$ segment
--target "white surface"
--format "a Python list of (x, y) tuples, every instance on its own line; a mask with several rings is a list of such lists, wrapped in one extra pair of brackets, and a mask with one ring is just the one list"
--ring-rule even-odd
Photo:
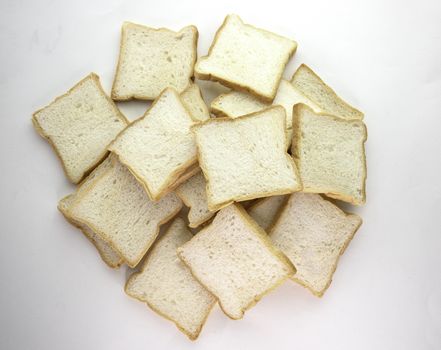
[[(4, 1), (0, 2), (0, 100), (1, 210), (2, 228), (0, 232), (0, 349), (7, 349), (255, 349), (441, 349), (441, 113), (441, 1), (287, 1), (285, 5), (274, 0), (259, 5), (224, 1), (122, 1)], [(369, 135), (367, 146), (368, 166), (367, 205), (356, 210), (364, 218), (364, 224), (342, 258), (331, 287), (322, 299), (318, 299), (296, 284), (287, 283), (265, 298), (240, 321), (228, 320), (217, 307), (212, 313), (197, 343), (191, 343), (175, 327), (123, 293), (127, 270), (112, 271), (102, 263), (93, 246), (74, 228), (67, 223), (56, 209), (57, 200), (74, 189), (64, 177), (59, 161), (49, 146), (33, 129), (30, 121), (31, 113), (62, 93), (91, 71), (97, 71), (109, 93), (117, 58), (120, 26), (123, 20), (176, 29), (194, 23), (200, 31), (199, 54), (205, 54), (216, 30), (227, 13), (238, 13), (247, 22), (293, 38), (299, 42), (298, 51), (285, 72), (287, 79), (301, 62), (309, 64), (344, 97), (365, 112)], [(124, 103), (123, 111), (133, 118), (143, 113), (147, 103)]]

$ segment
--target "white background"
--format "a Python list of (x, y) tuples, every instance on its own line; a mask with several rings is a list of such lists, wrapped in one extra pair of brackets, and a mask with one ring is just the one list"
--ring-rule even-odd
[[(244, 2), (234, 1), (107, 1), (0, 1), (0, 165), (0, 216), (0, 349), (263, 349), (441, 349), (441, 1), (287, 1)], [(58, 160), (49, 146), (33, 129), (30, 118), (33, 111), (45, 105), (93, 70), (101, 76), (105, 90), (109, 93), (117, 59), (121, 22), (128, 20), (156, 27), (162, 26), (177, 30), (188, 24), (195, 24), (200, 31), (199, 54), (205, 54), (216, 30), (227, 13), (237, 13), (247, 22), (295, 39), (300, 44), (296, 54), (284, 73), (288, 79), (301, 62), (307, 63), (344, 98), (364, 111), (369, 134), (367, 145), (368, 168), (367, 203), (363, 208), (352, 209), (363, 217), (364, 223), (341, 260), (331, 287), (321, 300), (296, 284), (287, 283), (265, 298), (240, 321), (229, 320), (216, 307), (196, 343), (192, 343), (171, 324), (123, 293), (123, 286), (128, 273), (125, 268), (115, 272), (104, 265), (92, 245), (74, 228), (67, 223), (56, 209), (57, 200), (75, 189), (65, 178)], [(120, 104), (123, 111), (132, 119), (142, 114), (148, 105), (144, 102)], [(207, 101), (222, 90), (205, 83)]]

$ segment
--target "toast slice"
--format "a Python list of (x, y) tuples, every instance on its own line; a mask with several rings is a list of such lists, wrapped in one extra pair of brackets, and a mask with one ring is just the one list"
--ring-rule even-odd
[(96, 74), (91, 73), (72, 88), (65, 94), (57, 98), (50, 104), (34, 113), (32, 119), (35, 129), (43, 137), (52, 145), (61, 162), (66, 175), (71, 182), (77, 184), (98, 164), (107, 156), (107, 145), (128, 125), (128, 121), (102, 89), (99, 78)]
[(165, 88), (172, 87), (180, 93), (184, 91), (188, 86), (192, 76), (197, 54), (196, 52), (198, 36), (197, 28), (193, 26), (188, 26), (176, 32), (164, 28), (156, 29), (132, 23), (125, 22), (122, 27), (119, 59), (112, 89), (112, 99), (120, 101), (134, 99), (151, 100), (156, 99)]
[(176, 188), (175, 192), (179, 196), (186, 206), (190, 208), (188, 215), (189, 225), (192, 228), (196, 228), (211, 218), (216, 213), (208, 209), (206, 186), (206, 182), (202, 172), (200, 172), (194, 176), (180, 186)]
[(263, 228), (266, 232), (270, 229), (287, 198), (289, 195), (281, 195), (279, 196), (275, 196), (263, 198), (258, 200), (247, 209), (248, 214), (254, 219), (259, 226)]
[(176, 218), (168, 229), (158, 240), (149, 252), (140, 272), (132, 274), (126, 283), (125, 290), (128, 295), (145, 303), (155, 312), (176, 324), (176, 326), (192, 340), (197, 338), (212, 308), (216, 302), (216, 298), (195, 279), (187, 266), (178, 259), (176, 249), (194, 237), (187, 228), (184, 221), (180, 218)]
[(232, 204), (218, 213), (211, 224), (204, 228), (188, 242), (178, 249), (178, 255), (184, 263), (188, 265), (194, 275), (211, 293), (217, 297), (220, 305), (225, 314), (233, 319), (239, 319), (243, 317), (245, 311), (251, 307), (266, 294), (278, 286), (295, 273), (295, 268), (281, 252), (275, 249), (266, 233), (254, 222), (240, 205)]
[(299, 104), (294, 107), (294, 135), (292, 149), (292, 153), (298, 167), (303, 185), (303, 191), (313, 193), (323, 193), (330, 197), (342, 200), (357, 205), (365, 204), (366, 164), (364, 144), (367, 138), (367, 132), (364, 123), (359, 120), (346, 120), (325, 114), (317, 114), (305, 105)]
[(290, 193), (301, 189), (301, 185), (295, 164), (286, 151), (285, 124), (285, 113), (283, 107), (275, 106), (262, 111), (235, 119), (223, 118), (215, 118), (193, 127), (198, 148), (199, 158), (199, 164), (207, 181), (207, 197), (209, 210), (214, 211), (226, 206), (233, 202), (282, 194)]
[(157, 202), (151, 202), (143, 188), (127, 168), (118, 161), (114, 160), (115, 164), (78, 197), (71, 206), (69, 212), (72, 219), (90, 228), (117, 251), (130, 267), (135, 267), (143, 257), (155, 240), (158, 234), (160, 225), (168, 221), (176, 215), (182, 207), (182, 202), (174, 193), (170, 193)]
[(195, 76), (200, 79), (217, 81), (224, 85), (237, 90), (248, 92), (257, 96), (266, 102), (271, 102), (275, 96), (278, 86), (287, 62), (294, 53), (297, 46), (296, 42), (270, 32), (243, 23), (237, 15), (228, 15), (217, 32), (207, 56), (199, 58), (195, 66)]
[(275, 246), (285, 253), (297, 269), (297, 274), (291, 278), (309, 289), (315, 295), (321, 297), (329, 286), (340, 256), (344, 251), (362, 222), (361, 218), (354, 214), (346, 214), (335, 205), (316, 194), (296, 193), (289, 196), (288, 200), (270, 233), (271, 239)]
[[(236, 118), (245, 115), (245, 114), (257, 112), (269, 107), (270, 103), (264, 103), (255, 96), (239, 91), (232, 91), (220, 95), (212, 102), (211, 107), (212, 112), (217, 116), (224, 116), (232, 118)], [(279, 105), (284, 107), (286, 115), (286, 124), (288, 147), (291, 145), (292, 137), (292, 113), (294, 104), (302, 103), (306, 104), (317, 112), (323, 111), (318, 106), (306, 97), (288, 81), (283, 79), (280, 82), (277, 93), (273, 101), (272, 105)]]
[(173, 88), (167, 88), (161, 94), (144, 116), (134, 122), (121, 133), (108, 148), (118, 155), (120, 161), (131, 171), (144, 187), (152, 200), (157, 200), (170, 191), (171, 187), (188, 168), (197, 162), (196, 145), (190, 127), (195, 123), (190, 114), (182, 103), (179, 96)]
[(200, 122), (204, 121), (210, 118), (210, 115), (206, 104), (202, 96), (201, 91), (199, 87), (196, 83), (191, 83), (180, 95), (182, 101), (184, 105), (190, 113), (192, 117), (195, 121)]
[(330, 87), (315, 73), (307, 65), (302, 64), (294, 74), (291, 81), (292, 85), (310, 100), (312, 101), (324, 111), (330, 114), (337, 116), (341, 118), (350, 120), (355, 119), (362, 120), (364, 116), (362, 112), (351, 106), (338, 96), (331, 87)]

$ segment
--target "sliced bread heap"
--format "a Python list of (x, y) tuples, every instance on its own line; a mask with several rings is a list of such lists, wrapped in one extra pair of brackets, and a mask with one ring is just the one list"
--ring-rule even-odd
[(153, 243), (158, 234), (160, 225), (168, 221), (178, 213), (182, 206), (181, 200), (173, 193), (169, 193), (160, 200), (155, 202), (151, 201), (141, 185), (125, 166), (115, 160), (115, 164), (99, 178), (70, 205), (69, 216), (76, 222), (86, 225), (107, 242), (117, 251), (130, 267), (136, 266)]
[(195, 66), (195, 76), (200, 79), (217, 81), (233, 89), (248, 92), (260, 97), (263, 101), (271, 102), (275, 96), (282, 74), (289, 59), (295, 51), (297, 46), (296, 42), (264, 30), (243, 23), (237, 15), (229, 15), (217, 32), (207, 56), (199, 58)]
[(281, 208), (287, 199), (287, 195), (281, 195), (279, 196), (275, 196), (264, 198), (258, 200), (247, 209), (248, 214), (255, 220), (257, 224), (261, 227), (267, 232), (270, 228), (274, 222)]
[(78, 183), (98, 164), (107, 156), (107, 145), (129, 124), (127, 120), (118, 109), (114, 103), (105, 93), (96, 74), (91, 73), (72, 88), (65, 94), (55, 99), (52, 103), (33, 114), (32, 120), (36, 130), (50, 143), (61, 160), (66, 175), (71, 182)]
[(199, 226), (211, 218), (216, 213), (208, 209), (206, 186), (206, 182), (202, 172), (200, 172), (187, 181), (175, 189), (175, 193), (179, 196), (186, 206), (190, 208), (188, 215), (189, 225), (190, 227), (195, 228)]
[[(211, 104), (211, 111), (217, 116), (224, 116), (232, 118), (236, 118), (247, 114), (257, 112), (269, 107), (271, 104), (262, 102), (260, 99), (250, 94), (238, 91), (231, 91), (227, 93), (219, 95)], [(316, 111), (321, 111), (321, 109), (314, 103), (297, 90), (289, 81), (282, 79), (280, 82), (277, 93), (273, 101), (272, 105), (279, 105), (284, 107), (286, 115), (286, 126), (287, 140), (288, 148), (291, 143), (292, 137), (292, 112), (294, 104), (302, 103), (307, 104)]]
[(221, 210), (210, 225), (202, 230), (188, 242), (178, 249), (178, 255), (190, 268), (193, 274), (210, 292), (216, 296), (223, 311), (232, 319), (240, 319), (246, 310), (251, 307), (267, 293), (279, 285), (295, 273), (295, 268), (281, 252), (274, 248), (265, 232), (254, 222), (240, 205), (234, 204)]
[(155, 100), (166, 87), (174, 87), (180, 94), (188, 87), (190, 79), (193, 75), (193, 70), (197, 55), (196, 51), (198, 35), (197, 27), (188, 26), (176, 32), (164, 28), (156, 29), (136, 24), (125, 22), (122, 27), (119, 59), (112, 90), (112, 99), (117, 100), (128, 100), (133, 98), (147, 100)]
[(271, 240), (277, 248), (283, 251), (296, 267), (297, 273), (291, 278), (306, 287), (315, 295), (321, 297), (329, 286), (339, 258), (342, 254), (362, 222), (359, 216), (345, 213), (332, 203), (324, 199), (318, 194), (296, 193), (291, 195), (273, 227), (270, 233)]
[(183, 173), (197, 161), (197, 150), (193, 135), (190, 129), (194, 122), (190, 114), (182, 103), (175, 89), (167, 88), (161, 94), (144, 116), (134, 122), (122, 132), (110, 146), (110, 150), (118, 155), (120, 161), (129, 168), (129, 169), (143, 185), (152, 200), (157, 200), (170, 191), (172, 187)]
[(58, 204), (58, 208), (66, 219), (68, 221), (73, 225), (80, 229), (84, 234), (96, 248), (104, 262), (111, 268), (117, 268), (124, 262), (120, 255), (115, 251), (109, 243), (104, 240), (86, 225), (76, 221), (71, 217), (69, 211), (72, 204), (82, 193), (92, 186), (96, 179), (97, 179), (109, 169), (113, 164), (110, 155), (99, 165), (89, 175), (79, 186), (75, 192), (61, 199)]
[(206, 104), (202, 96), (201, 91), (199, 87), (196, 83), (191, 83), (180, 95), (181, 99), (183, 103), (190, 113), (192, 117), (195, 121), (201, 122), (206, 120), (210, 118), (210, 115)]
[(301, 185), (295, 164), (286, 151), (285, 124), (285, 113), (283, 107), (275, 106), (262, 111), (235, 119), (223, 118), (215, 118), (193, 127), (199, 154), (199, 164), (202, 169), (207, 180), (207, 197), (209, 210), (214, 211), (226, 206), (233, 202), (275, 195), (290, 193), (301, 189)]
[(366, 163), (364, 145), (367, 138), (367, 132), (364, 123), (359, 120), (346, 120), (325, 114), (316, 113), (307, 106), (299, 103), (294, 108), (294, 135), (292, 147), (292, 153), (299, 170), (304, 192), (323, 193), (330, 197), (349, 202), (356, 205), (365, 204)]
[(187, 266), (178, 259), (176, 249), (194, 237), (187, 229), (184, 220), (176, 218), (167, 231), (157, 241), (149, 252), (140, 272), (134, 274), (128, 279), (125, 289), (126, 293), (132, 297), (144, 302), (154, 311), (171, 321), (193, 341), (197, 338), (209, 313), (216, 301), (215, 297), (194, 278)]
[(327, 85), (322, 81), (320, 77), (316, 74), (307, 65), (302, 64), (294, 74), (291, 81), (292, 85), (310, 100), (314, 102), (319, 108), (330, 114), (338, 116), (344, 119), (363, 119), (364, 114), (344, 101)]

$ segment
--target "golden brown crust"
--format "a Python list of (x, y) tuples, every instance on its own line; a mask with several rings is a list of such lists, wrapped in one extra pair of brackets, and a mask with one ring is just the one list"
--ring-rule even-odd
[[(318, 113), (305, 104), (300, 103), (293, 106), (293, 140), (291, 150), (292, 155), (299, 169), (301, 168), (301, 164), (299, 150), (299, 143), (302, 137), (299, 122), (301, 111), (304, 109), (308, 110), (314, 114), (318, 115), (340, 122), (351, 124), (359, 124), (363, 126), (363, 131), (364, 137), (361, 144), (362, 150), (362, 156), (364, 171), (362, 181), (362, 200), (359, 200), (351, 196), (340, 193), (335, 193), (329, 192), (323, 193), (332, 198), (338, 199), (359, 206), (365, 204), (366, 200), (366, 190), (367, 168), (365, 149), (365, 143), (367, 140), (367, 129), (362, 121), (357, 119), (349, 120), (330, 114), (326, 112)], [(302, 191), (308, 193), (322, 193), (321, 190), (313, 187), (306, 187), (304, 184)]]
[[(283, 63), (282, 68), (278, 75), (278, 83), (274, 86), (270, 95), (263, 95), (250, 87), (241, 84), (237, 82), (234, 82), (224, 79), (223, 78), (209, 73), (207, 74), (198, 72), (197, 67), (197, 61), (195, 68), (195, 78), (203, 80), (209, 80), (218, 82), (225, 86), (235, 90), (242, 91), (251, 94), (255, 96), (264, 102), (271, 103), (273, 100), (277, 92), (278, 86), (282, 77), (285, 66), (296, 51), (297, 47), (297, 43), (291, 40), (294, 44), (294, 48), (289, 54), (287, 58)], [(198, 61), (206, 59), (210, 56), (214, 47), (215, 46), (222, 31), (226, 25), (230, 15), (225, 17), (225, 18), (221, 26), (217, 31), (210, 47), (207, 55), (200, 58)], [(249, 24), (246, 24), (239, 18), (243, 26), (247, 26), (259, 31), (282, 37), (278, 35), (263, 29), (255, 27)]]
[(199, 33), (197, 27), (193, 25), (191, 25), (184, 27), (178, 32), (176, 32), (166, 28), (153, 28), (146, 26), (141, 25), (130, 22), (124, 22), (121, 28), (121, 32), (120, 47), (117, 65), (116, 68), (114, 80), (112, 85), (111, 98), (115, 101), (129, 101), (134, 99), (150, 101), (155, 99), (159, 96), (150, 96), (133, 94), (131, 95), (118, 95), (116, 92), (116, 83), (119, 77), (120, 71), (120, 67), (122, 59), (123, 54), (122, 50), (125, 45), (124, 40), (125, 36), (124, 33), (125, 29), (129, 26), (136, 27), (140, 27), (140, 28), (158, 32), (158, 31), (162, 31), (170, 33), (175, 35), (183, 32), (188, 28), (194, 32), (193, 46), (193, 50), (194, 56), (192, 62), (193, 69), (192, 70), (191, 76), (186, 87), (184, 88), (182, 92), (186, 89), (192, 84), (192, 80), (191, 80), (194, 76), (194, 68), (197, 58), (197, 45)]
[[(209, 311), (205, 317), (201, 325), (194, 334), (186, 331), (184, 327), (176, 321), (164, 314), (156, 308), (146, 300), (142, 299), (137, 296), (130, 293), (127, 288), (129, 284), (130, 280), (143, 273), (146, 266), (150, 258), (150, 252), (148, 252), (145, 261), (144, 259), (143, 265), (139, 271), (132, 274), (127, 280), (125, 284), (124, 290), (127, 295), (143, 303), (147, 304), (149, 308), (150, 308), (159, 315), (164, 318), (174, 323), (179, 330), (186, 335), (189, 339), (193, 341), (197, 339), (203, 327), (204, 326), (209, 315), (217, 301), (216, 298), (210, 307)], [(151, 247), (152, 250), (167, 234), (169, 229), (155, 241)]]
[[(207, 194), (208, 208), (211, 211), (217, 211), (235, 202), (239, 202), (259, 198), (287, 194), (302, 190), (302, 185), (299, 172), (296, 164), (290, 155), (286, 151), (286, 159), (290, 164), (291, 162), (295, 177), (299, 182), (298, 186), (293, 190), (289, 189), (285, 190), (264, 192), (258, 195), (242, 196), (238, 196), (228, 201), (221, 203), (212, 203), (212, 196), (209, 190), (209, 178), (204, 174), (208, 174), (207, 168), (201, 158), (200, 153), (200, 149), (197, 137), (195, 137), (198, 147), (197, 154), (200, 168), (202, 169), (207, 183), (206, 190)], [(277, 105), (275, 106), (269, 106), (268, 108), (236, 118), (213, 118), (198, 124), (192, 126), (191, 130), (194, 132), (202, 126), (211, 123), (221, 123), (225, 122), (232, 123), (248, 118), (251, 118), (260, 113), (265, 112), (271, 109), (281, 109), (285, 111), (282, 106)], [(286, 134), (286, 122), (283, 124), (284, 134)]]
[(79, 183), (87, 177), (94, 169), (98, 165), (107, 157), (108, 153), (107, 149), (104, 150), (98, 159), (96, 163), (84, 171), (81, 178), (77, 180), (73, 179), (71, 175), (68, 172), (61, 154), (53, 141), (50, 136), (45, 133), (43, 129), (39, 123), (37, 118), (37, 114), (58, 101), (59, 100), (71, 94), (73, 90), (74, 90), (86, 81), (86, 80), (91, 79), (95, 81), (97, 85), (103, 96), (107, 99), (121, 121), (127, 126), (130, 123), (127, 119), (117, 107), (113, 101), (104, 91), (100, 82), (99, 76), (95, 73), (92, 72), (87, 76), (82, 79), (65, 93), (57, 97), (50, 103), (46, 106), (34, 112), (31, 119), (35, 129), (43, 138), (47, 140), (52, 147), (60, 161), (64, 172), (69, 181), (75, 184)]
[[(288, 270), (288, 274), (277, 282), (271, 287), (257, 296), (248, 304), (242, 309), (240, 317), (234, 317), (227, 313), (219, 299), (218, 301), (219, 305), (223, 312), (230, 318), (234, 320), (241, 319), (246, 311), (257, 303), (264, 296), (268, 294), (279, 286), (294, 274), (296, 273), (296, 268), (288, 258), (278, 249), (272, 244), (270, 238), (262, 228), (256, 224), (241, 205), (237, 203), (233, 203), (232, 205), (238, 211), (239, 215), (243, 218), (245, 223), (249, 226), (251, 230), (256, 236), (280, 262), (286, 266)], [(217, 297), (210, 288), (199, 280), (192, 268), (185, 259), (185, 258), (182, 254), (182, 248), (188, 243), (185, 243), (182, 247), (177, 249), (177, 255), (185, 264), (190, 270), (195, 279), (202, 285), (212, 294)], [(199, 230), (198, 234), (200, 234), (204, 231), (209, 229), (212, 223)]]
[[(154, 201), (158, 200), (168, 193), (179, 184), (180, 177), (184, 175), (187, 170), (194, 171), (194, 168), (190, 169), (192, 165), (196, 164), (198, 159), (197, 155), (181, 165), (179, 168), (169, 174), (167, 181), (164, 181), (164, 185), (160, 189), (156, 195), (153, 195), (147, 182), (140, 176), (136, 172), (130, 165), (125, 158), (112, 149), (112, 146), (119, 137), (130, 128), (134, 126), (148, 116), (149, 113), (163, 94), (168, 90), (175, 94), (175, 95), (180, 101), (180, 96), (174, 88), (165, 88), (144, 114), (143, 116), (131, 123), (128, 127), (121, 131), (109, 145), (108, 149), (117, 156), (119, 161), (124, 165), (141, 184), (144, 188), (150, 199)], [(187, 112), (193, 122), (195, 122), (185, 105), (181, 102), (182, 106)]]

